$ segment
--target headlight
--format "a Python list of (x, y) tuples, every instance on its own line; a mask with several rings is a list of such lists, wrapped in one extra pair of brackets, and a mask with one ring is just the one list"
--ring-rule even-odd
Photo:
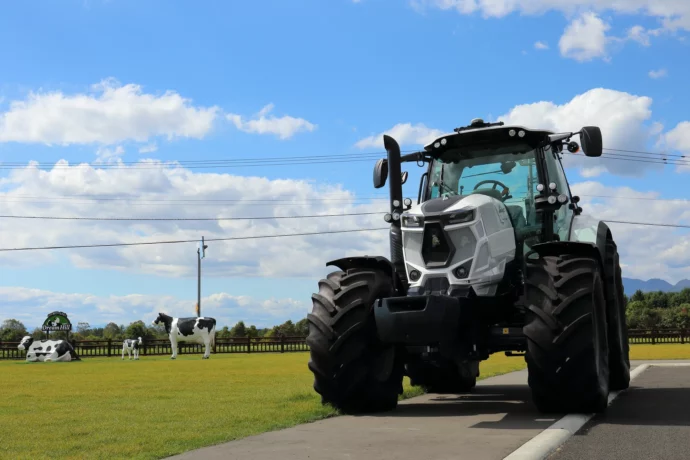
[(416, 228), (423, 227), (424, 223), (424, 221), (423, 217), (419, 216), (402, 215), (402, 226), (405, 227), (412, 227)]
[(475, 213), (474, 209), (469, 210), (459, 211), (454, 213), (448, 214), (445, 216), (445, 225), (453, 225), (473, 221), (475, 217)]

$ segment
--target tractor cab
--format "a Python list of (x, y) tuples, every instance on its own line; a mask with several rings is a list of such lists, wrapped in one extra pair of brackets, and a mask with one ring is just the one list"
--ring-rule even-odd
[[(564, 146), (572, 153), (577, 153), (581, 147), (569, 138), (579, 133), (586, 156), (601, 156), (601, 133), (598, 128), (586, 127), (578, 133), (557, 134), (546, 130), (530, 129), (520, 126), (504, 126), (503, 122), (487, 123), (480, 119), (474, 119), (469, 126), (456, 128), (452, 134), (443, 135), (426, 145), (423, 151), (401, 157), (401, 162), (414, 161), (427, 165), (427, 171), (422, 175), (417, 202), (418, 206), (400, 210), (399, 218), (404, 219), (406, 215), (423, 215), (424, 210), (444, 205), (430, 205), (431, 201), (456, 202), (468, 196), (480, 194), (491, 197), (504, 205), (510, 218), (519, 252), (538, 242), (568, 239), (571, 217), (582, 210), (576, 205), (580, 197), (572, 196), (561, 160)], [(388, 159), (382, 159), (376, 164), (374, 186), (379, 187), (385, 183), (385, 175), (377, 182), (377, 174), (388, 173)], [(395, 222), (396, 210), (392, 205), (392, 212), (385, 217), (387, 222)]]

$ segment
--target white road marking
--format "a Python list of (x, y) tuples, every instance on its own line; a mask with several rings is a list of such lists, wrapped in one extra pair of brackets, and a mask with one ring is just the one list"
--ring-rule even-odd
[[(569, 414), (563, 417), (552, 425), (508, 455), (502, 460), (543, 460), (561, 446), (596, 414)], [(641, 364), (631, 371), (630, 377), (631, 382), (643, 372), (651, 366), (666, 367), (685, 367), (690, 366), (690, 363), (656, 363), (653, 362)], [(621, 393), (621, 391), (609, 393), (608, 404), (610, 405), (615, 398)]]

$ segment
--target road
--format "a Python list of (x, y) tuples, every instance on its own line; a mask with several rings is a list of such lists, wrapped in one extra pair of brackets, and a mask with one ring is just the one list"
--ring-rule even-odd
[[(476, 391), (467, 395), (426, 395), (401, 402), (397, 410), (376, 416), (343, 416), (250, 437), (177, 455), (169, 459), (205, 459), (250, 458), (254, 460), (300, 460), (304, 459), (337, 460), (351, 459), (364, 460), (423, 459), (428, 460), (500, 460), (540, 433), (560, 418), (544, 416), (531, 404), (526, 370), (478, 381)], [(629, 391), (623, 393), (613, 403), (607, 416), (592, 419), (584, 428), (584, 434), (575, 434), (548, 460), (595, 459), (690, 459), (690, 390), (690, 367), (672, 369), (651, 367), (638, 376)], [(632, 362), (633, 368), (641, 362)], [(668, 447), (669, 441), (677, 444)]]
[(596, 416), (551, 456), (549, 460), (603, 459), (612, 460), (646, 460), (650, 459), (683, 460), (690, 458), (690, 367), (650, 367), (634, 380), (629, 391), (623, 392), (612, 404), (606, 414)]

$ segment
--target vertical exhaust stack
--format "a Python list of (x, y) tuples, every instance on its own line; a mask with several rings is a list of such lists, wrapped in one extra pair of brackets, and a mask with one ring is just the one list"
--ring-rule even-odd
[(402, 279), (406, 279), (406, 273), (404, 263), (400, 215), (403, 209), (401, 162), (401, 154), (399, 145), (395, 139), (387, 135), (383, 135), (384, 145), (387, 152), (390, 198), (390, 211), (393, 218), (391, 222), (390, 237), (390, 241), (391, 261), (399, 275)]

